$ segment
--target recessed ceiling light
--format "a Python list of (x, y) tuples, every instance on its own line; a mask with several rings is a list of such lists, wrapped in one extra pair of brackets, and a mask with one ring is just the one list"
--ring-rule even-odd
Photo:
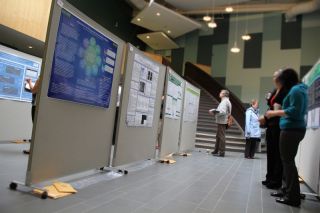
[(29, 44), (28, 48), (31, 49), (34, 47), (30, 45)]
[(211, 17), (207, 15), (203, 17), (203, 20), (207, 22), (210, 21), (211, 21)]
[(169, 30), (167, 30), (167, 33), (170, 34), (172, 32)]
[(162, 15), (158, 12), (155, 14), (158, 16)]
[(150, 36), (146, 36), (147, 39), (150, 39)]
[(229, 7), (231, 6), (225, 8), (226, 13), (227, 12), (230, 13), (234, 11), (233, 7)]
[(141, 20), (141, 18), (137, 18), (137, 21), (140, 22)]

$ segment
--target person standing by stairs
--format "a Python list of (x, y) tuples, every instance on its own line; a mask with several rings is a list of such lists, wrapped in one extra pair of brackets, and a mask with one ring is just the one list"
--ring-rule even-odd
[(225, 156), (225, 135), (228, 124), (228, 120), (231, 114), (232, 108), (231, 101), (230, 103), (229, 96), (229, 91), (227, 90), (221, 90), (219, 96), (221, 99), (221, 101), (217, 108), (218, 109), (213, 109), (209, 110), (209, 113), (214, 115), (216, 120), (217, 126), (216, 142), (214, 151), (211, 153), (216, 156), (223, 157)]
[(245, 158), (253, 159), (255, 154), (257, 141), (258, 142), (259, 142), (261, 138), (261, 134), (259, 120), (259, 110), (258, 105), (259, 107), (258, 101), (254, 99), (254, 100), (251, 101), (251, 107), (248, 108), (246, 112), (245, 132), (246, 141), (245, 152)]

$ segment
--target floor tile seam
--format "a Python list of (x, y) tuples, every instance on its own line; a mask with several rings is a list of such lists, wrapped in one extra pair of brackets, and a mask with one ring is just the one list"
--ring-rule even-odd
[(223, 192), (218, 199), (218, 200), (214, 207), (214, 208), (209, 212), (214, 213), (218, 205), (218, 204), (222, 199), (222, 198), (227, 190), (230, 184), (234, 178), (237, 172), (241, 166), (242, 162), (243, 164), (243, 158), (239, 163), (239, 164), (236, 171), (234, 173), (232, 177), (229, 182), (225, 188)]
[(249, 192), (246, 205), (246, 213), (248, 213), (249, 204), (250, 200), (250, 198), (252, 191), (252, 185), (253, 179), (254, 169), (256, 164), (255, 161), (254, 161), (252, 169), (252, 171), (250, 179), (250, 183)]
[(203, 199), (199, 204), (198, 204), (196, 209), (199, 208), (199, 207), (209, 196), (216, 188), (224, 178), (231, 170), (236, 164), (238, 162), (235, 158), (233, 161), (233, 164), (231, 165), (230, 166), (226, 172), (221, 176), (214, 186)]
[[(172, 200), (176, 198), (184, 192), (188, 190), (191, 186), (187, 187), (185, 189), (174, 195), (172, 199), (166, 202), (164, 202), (164, 204), (156, 210), (162, 209), (161, 208)], [(207, 172), (197, 178), (197, 182), (199, 180), (209, 172)], [(166, 191), (164, 192), (159, 194), (157, 197), (159, 197), (166, 193)], [(145, 205), (141, 207), (141, 208), (147, 205), (149, 204), (145, 204)], [(151, 200), (155, 199), (157, 198), (154, 198)], [(132, 212), (133, 213), (136, 211)], [(194, 182), (196, 182), (195, 180)]]

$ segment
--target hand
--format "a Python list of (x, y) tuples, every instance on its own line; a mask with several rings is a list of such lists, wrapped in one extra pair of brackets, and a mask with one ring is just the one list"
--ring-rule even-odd
[(209, 114), (213, 115), (213, 113), (210, 109), (209, 112), (208, 110)]
[(26, 79), (27, 84), (28, 83), (31, 83), (33, 81), (30, 79)]
[(268, 110), (265, 114), (265, 116), (269, 119), (273, 117), (274, 117), (274, 111), (270, 110)]
[(264, 116), (260, 116), (259, 120), (260, 126), (262, 126), (266, 124), (266, 120)]

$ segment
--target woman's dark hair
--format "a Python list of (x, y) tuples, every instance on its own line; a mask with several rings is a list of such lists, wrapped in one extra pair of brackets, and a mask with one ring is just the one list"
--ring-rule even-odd
[(299, 78), (297, 73), (294, 69), (290, 68), (288, 68), (283, 70), (282, 70), (279, 75), (277, 79), (282, 86), (284, 90), (290, 90), (291, 88), (299, 83)]

